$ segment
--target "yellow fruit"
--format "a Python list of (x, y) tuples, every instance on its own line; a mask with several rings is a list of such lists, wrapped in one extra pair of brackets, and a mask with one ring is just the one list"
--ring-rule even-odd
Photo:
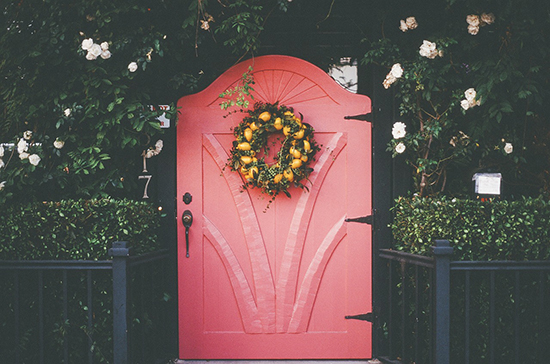
[(296, 139), (302, 139), (304, 137), (305, 131), (304, 129), (300, 129), (299, 131), (293, 134), (293, 138)]
[(252, 140), (253, 132), (251, 128), (246, 128), (244, 131), (244, 135), (247, 141), (251, 141)]
[(241, 174), (246, 175), (247, 175), (249, 170), (244, 166), (242, 166), (240, 170)]
[(300, 159), (295, 159), (292, 161), (291, 168), (295, 169), (301, 167), (302, 165), (302, 160)]
[(271, 115), (268, 111), (264, 112), (259, 115), (259, 119), (264, 121), (265, 122), (269, 121), (271, 119)]
[(283, 172), (284, 177), (289, 181), (292, 182), (294, 178), (294, 176), (293, 172), (289, 169), (288, 169)]
[(251, 148), (250, 144), (246, 142), (244, 142), (239, 144), (238, 143), (237, 149), (241, 150), (246, 151), (250, 150)]
[(284, 115), (289, 116), (293, 116), (293, 113), (290, 111), (286, 111), (284, 114)]
[(308, 158), (307, 155), (302, 155), (300, 159), (304, 162), (307, 162)]
[(276, 118), (275, 122), (274, 123), (274, 127), (276, 130), (280, 130), (284, 127), (283, 126), (281, 118)]
[(251, 163), (252, 161), (252, 157), (248, 156), (241, 156), (241, 161), (246, 165)]
[(304, 149), (305, 151), (309, 151), (311, 148), (310, 143), (306, 140), (303, 141), (304, 147)]
[(295, 148), (293, 147), (291, 148), (290, 149), (290, 154), (293, 155), (294, 158), (299, 159), (301, 156), (301, 152)]
[(282, 179), (283, 178), (283, 174), (277, 174), (274, 178), (274, 180), (273, 178), (274, 183), (278, 184)]
[(257, 130), (260, 128), (255, 124), (257, 123), (253, 122), (250, 125), (250, 129), (253, 131)]
[(285, 126), (283, 129), (283, 134), (286, 136), (290, 135), (291, 129), (291, 127), (289, 126)]

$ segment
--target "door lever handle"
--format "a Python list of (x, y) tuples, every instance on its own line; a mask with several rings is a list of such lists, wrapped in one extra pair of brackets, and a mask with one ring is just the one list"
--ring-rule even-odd
[(186, 257), (189, 258), (189, 230), (193, 222), (193, 216), (190, 210), (185, 210), (182, 216), (182, 222), (185, 228), (186, 242)]

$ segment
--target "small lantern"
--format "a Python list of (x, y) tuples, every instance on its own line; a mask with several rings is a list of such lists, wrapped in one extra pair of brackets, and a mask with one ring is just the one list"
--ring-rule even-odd
[(474, 192), (477, 198), (483, 200), (487, 198), (495, 197), (500, 196), (501, 192), (501, 185), (502, 175), (499, 173), (477, 173), (472, 176), (472, 181), (474, 181)]

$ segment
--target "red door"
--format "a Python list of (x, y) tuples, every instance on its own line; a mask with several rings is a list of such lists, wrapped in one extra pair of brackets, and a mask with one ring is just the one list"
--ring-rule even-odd
[[(179, 221), (179, 299), (180, 357), (187, 359), (347, 359), (371, 357), (371, 324), (365, 321), (345, 320), (344, 316), (371, 312), (371, 231), (369, 225), (344, 222), (345, 218), (367, 215), (371, 213), (371, 126), (368, 122), (345, 120), (343, 116), (367, 113), (371, 110), (370, 99), (344, 90), (320, 69), (300, 59), (282, 56), (264, 56), (234, 66), (202, 92), (182, 98), (178, 104), (181, 112), (178, 123), (178, 216), (182, 217), (186, 209), (194, 216), (189, 232), (189, 258), (186, 253), (185, 227)], [(279, 102), (303, 114), (304, 120), (314, 127), (316, 141), (322, 146), (312, 166), (308, 192), (295, 187), (290, 189), (291, 199), (281, 193), (266, 210), (269, 198), (256, 189), (242, 191), (241, 175), (224, 167), (233, 141), (232, 128), (242, 120), (244, 114), (234, 113), (225, 119), (226, 111), (221, 110), (219, 94), (237, 83), (250, 64), (254, 67), (254, 101)], [(182, 196), (187, 192), (193, 197), (190, 203), (182, 203)]]

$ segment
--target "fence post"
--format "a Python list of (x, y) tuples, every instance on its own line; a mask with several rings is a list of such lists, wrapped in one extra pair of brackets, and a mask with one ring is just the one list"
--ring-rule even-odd
[(128, 293), (127, 260), (130, 255), (130, 249), (127, 245), (127, 242), (122, 242), (118, 241), (113, 243), (112, 247), (109, 251), (109, 255), (112, 256), (113, 286), (113, 334), (114, 364), (128, 364)]
[(432, 247), (435, 260), (435, 326), (434, 330), (435, 352), (434, 354), (435, 364), (449, 364), (450, 360), (450, 267), (451, 257), (453, 253), (453, 249), (450, 245), (448, 240), (435, 240), (435, 246)]

